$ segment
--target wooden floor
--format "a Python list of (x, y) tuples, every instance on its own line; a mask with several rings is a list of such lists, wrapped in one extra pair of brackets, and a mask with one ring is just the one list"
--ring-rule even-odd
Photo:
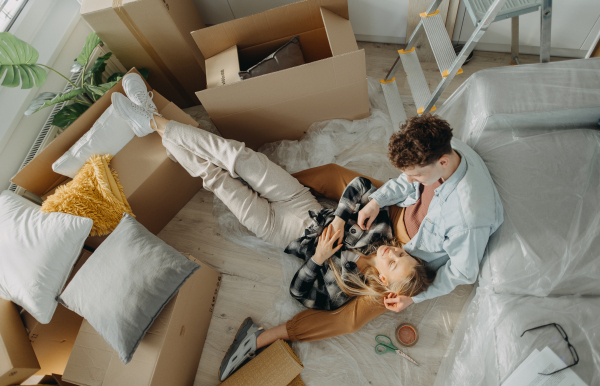
[[(219, 384), (217, 374), (220, 363), (240, 324), (246, 317), (250, 316), (259, 321), (271, 307), (276, 293), (280, 288), (279, 283), (282, 274), (280, 262), (228, 241), (220, 234), (212, 214), (213, 204), (213, 195), (202, 189), (158, 235), (166, 242), (182, 252), (191, 254), (224, 275), (196, 378), (195, 386), (213, 386)], [(397, 56), (397, 50), (404, 47), (400, 45), (371, 43), (359, 43), (359, 47), (366, 51), (367, 75), (379, 79), (384, 77)], [(508, 65), (510, 61), (509, 54), (482, 52), (475, 52), (472, 62), (464, 66), (464, 74), (458, 76), (441, 97), (446, 98), (469, 76), (477, 70)], [(423, 63), (425, 75), (431, 89), (440, 81), (440, 75), (435, 63)], [(399, 81), (399, 88), (403, 97), (408, 117), (416, 114), (408, 86)], [(521, 63), (534, 63), (540, 61), (537, 56), (521, 55)], [(186, 111), (196, 118), (200, 118), (200, 112), (191, 108)]]

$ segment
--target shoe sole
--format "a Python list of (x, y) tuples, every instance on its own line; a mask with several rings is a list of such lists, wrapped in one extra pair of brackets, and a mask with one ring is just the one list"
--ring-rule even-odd
[[(118, 98), (114, 92), (111, 97), (111, 102), (116, 113), (123, 119), (128, 122), (130, 126), (134, 125), (135, 124), (137, 129), (141, 132), (143, 132), (146, 130), (142, 127), (139, 127), (135, 121), (135, 120), (130, 117), (127, 113), (126, 111), (121, 108), (122, 107), (118, 101), (115, 100)], [(124, 98), (128, 98), (126, 96), (121, 94)], [(133, 103), (135, 102), (130, 102)]]
[(244, 334), (243, 338), (241, 338), (239, 343), (243, 342), (247, 335), (248, 330), (251, 328), (254, 323), (250, 317), (247, 317), (244, 321), (240, 326), (235, 336), (234, 340), (228, 349), (225, 356), (222, 361), (218, 373), (219, 380), (222, 382), (224, 381), (222, 378), (222, 373), (225, 369), (234, 352), (232, 349), (235, 344), (238, 343), (238, 338), (240, 335), (240, 333)]
[[(147, 91), (147, 87), (141, 76), (139, 78), (137, 77), (125, 76), (123, 79), (122, 84), (125, 94), (129, 99), (133, 101), (133, 100), (127, 91), (129, 83), (130, 84), (140, 84)], [(133, 74), (128, 74), (131, 75)]]

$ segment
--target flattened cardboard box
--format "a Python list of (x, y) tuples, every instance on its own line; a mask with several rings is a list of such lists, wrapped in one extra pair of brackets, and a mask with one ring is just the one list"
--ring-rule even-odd
[(10, 301), (4, 299), (0, 299), (0, 386), (4, 386), (17, 384), (27, 379), (38, 371), (40, 367), (20, 317), (16, 306)]
[(190, 36), (190, 32), (200, 29), (205, 26), (199, 13), (192, 0), (82, 0), (81, 14), (84, 19), (116, 56), (125, 67), (145, 68), (150, 70), (149, 82), (163, 95), (180, 107), (185, 107), (200, 104), (193, 93), (206, 87), (204, 58)]
[(141, 342), (129, 364), (123, 365), (117, 354), (93, 328), (87, 321), (83, 322), (62, 379), (73, 384), (85, 386), (153, 386), (175, 385), (180, 386), (193, 385), (221, 281), (221, 275), (206, 265), (196, 260), (202, 266), (186, 282), (175, 296), (165, 307), (154, 322)]
[(265, 12), (220, 24), (193, 32), (192, 36), (206, 59), (210, 58), (237, 44), (241, 69), (257, 63), (285, 43), (292, 37), (298, 35), (306, 64), (234, 83), (197, 92), (198, 97), (223, 136), (245, 142), (248, 147), (255, 149), (266, 143), (285, 139), (298, 140), (314, 122), (338, 118), (352, 120), (369, 116), (368, 91), (364, 50), (359, 50), (349, 20), (346, 0), (307, 0), (273, 9)]
[[(43, 375), (62, 374), (65, 368), (83, 319), (83, 318), (74, 312), (67, 309), (62, 304), (58, 304), (57, 308), (49, 324), (41, 324), (32, 316), (24, 310), (21, 313), (21, 318), (28, 332), (30, 341), (41, 368), (35, 375)], [(93, 253), (84, 249), (74, 267), (64, 287), (65, 288), (76, 273)]]
[[(157, 234), (202, 187), (202, 179), (192, 177), (182, 166), (168, 158), (160, 136), (156, 132), (143, 137), (134, 137), (111, 161), (110, 165), (117, 173), (127, 199), (137, 220), (151, 232)], [(13, 183), (39, 196), (45, 197), (53, 192), (56, 187), (70, 181), (68, 177), (55, 173), (52, 169), (52, 164), (60, 157), (87, 132), (101, 115), (111, 104), (111, 96), (113, 92), (125, 93), (120, 81), (97, 101), (59, 136), (12, 178)], [(197, 122), (154, 90), (153, 100), (159, 112), (166, 118), (197, 127)], [(96, 249), (107, 236), (101, 237), (89, 237), (84, 244)], [(153, 90), (148, 84), (148, 91)]]

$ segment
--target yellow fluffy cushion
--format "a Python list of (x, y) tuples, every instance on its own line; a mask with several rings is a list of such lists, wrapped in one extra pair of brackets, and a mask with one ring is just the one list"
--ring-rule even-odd
[(102, 236), (111, 233), (119, 223), (124, 213), (133, 214), (123, 192), (123, 188), (118, 181), (117, 173), (108, 166), (112, 155), (93, 155), (83, 166), (72, 181), (57, 188), (55, 193), (46, 199), (41, 208), (41, 212), (60, 212), (93, 219), (93, 225), (90, 236)]

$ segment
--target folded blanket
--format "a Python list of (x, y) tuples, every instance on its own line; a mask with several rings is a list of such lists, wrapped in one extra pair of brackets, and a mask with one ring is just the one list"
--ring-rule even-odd
[(123, 189), (118, 180), (117, 173), (108, 166), (112, 155), (92, 155), (80, 170), (72, 181), (57, 188), (55, 193), (46, 199), (41, 208), (41, 212), (60, 212), (90, 218), (94, 221), (90, 236), (101, 236), (109, 234), (116, 228), (124, 213), (133, 214), (124, 194)]

